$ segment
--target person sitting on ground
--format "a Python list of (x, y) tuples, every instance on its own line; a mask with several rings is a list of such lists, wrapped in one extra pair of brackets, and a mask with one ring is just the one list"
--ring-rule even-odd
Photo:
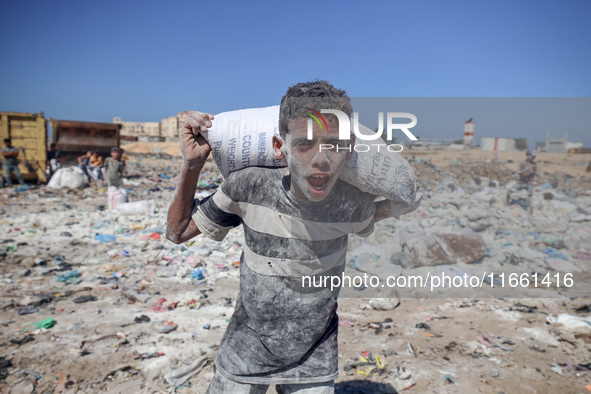
[(97, 175), (93, 177), (97, 180), (102, 180), (103, 178), (102, 174), (103, 160), (101, 156), (95, 151), (91, 155), (90, 159), (90, 163), (89, 170), (90, 168), (92, 174), (96, 174)]
[(90, 183), (92, 183), (93, 179), (89, 173), (90, 159), (92, 152), (87, 150), (86, 154), (81, 156), (77, 158), (78, 163), (78, 167), (82, 170), (87, 177)]
[(108, 187), (115, 186), (113, 187), (123, 188), (124, 186), (122, 178), (124, 173), (124, 164), (121, 160), (121, 155), (119, 147), (113, 147), (111, 150), (111, 157), (106, 158), (104, 162), (104, 167), (106, 171), (106, 178)]
[[(345, 268), (348, 234), (367, 236), (373, 232), (375, 222), (390, 216), (390, 201), (375, 202), (375, 198), (338, 178), (351, 154), (346, 148), (355, 140), (339, 140), (338, 121), (333, 114), (326, 116), (327, 129), (313, 123), (313, 139), (307, 139), (308, 109), (337, 109), (351, 115), (352, 109), (349, 96), (324, 80), (291, 86), (281, 101), (279, 135), (272, 138), (276, 160), (286, 159), (287, 168), (248, 167), (231, 173), (213, 195), (200, 200), (193, 200), (200, 173), (212, 148), (200, 133), (212, 127), (213, 115), (192, 111), (180, 132), (181, 139), (182, 163), (177, 188), (168, 212), (167, 238), (178, 245), (202, 233), (212, 239), (221, 242), (233, 227), (243, 224), (246, 243), (240, 259), (240, 290), (234, 311), (220, 345), (214, 364), (215, 373), (207, 393), (265, 393), (269, 384), (276, 384), (281, 392), (334, 393), (334, 380), (338, 375), (337, 325), (337, 298), (340, 290), (326, 287), (310, 289), (298, 281), (298, 274), (341, 276)], [(320, 144), (333, 144), (333, 148), (320, 150)]]
[(94, 168), (99, 167), (103, 165), (103, 160), (101, 156), (95, 151), (93, 151), (91, 156), (90, 159), (90, 163)]
[(5, 138), (4, 141), (5, 147), (1, 151), (3, 158), (3, 167), (8, 187), (13, 187), (12, 178), (12, 173), (16, 176), (18, 181), (20, 185), (25, 185), (24, 180), (22, 175), (18, 166), (18, 160), (19, 150), (11, 145), (11, 138)]

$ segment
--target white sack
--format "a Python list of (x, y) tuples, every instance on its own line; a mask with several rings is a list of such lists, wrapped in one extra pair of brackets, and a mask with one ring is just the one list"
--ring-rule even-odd
[(47, 187), (54, 189), (59, 189), (61, 186), (61, 180), (63, 169), (58, 169), (53, 175), (48, 183)]
[(128, 201), (127, 196), (127, 190), (124, 188), (120, 188), (113, 186), (108, 186), (108, 209), (112, 212), (116, 211), (119, 205)]
[[(207, 132), (202, 133), (212, 148), (214, 159), (223, 176), (227, 176), (232, 172), (249, 166), (286, 167), (286, 161), (275, 160), (272, 142), (273, 135), (279, 134), (279, 105), (270, 107), (247, 109), (216, 114), (211, 127)], [(379, 152), (375, 148), (367, 152), (353, 152), (351, 159), (347, 161), (340, 178), (366, 192), (408, 205), (410, 210), (414, 210), (420, 203), (421, 194), (418, 187), (414, 170), (400, 154), (388, 151), (384, 145)], [(360, 124), (360, 131), (365, 134), (372, 133), (368, 128)], [(374, 144), (386, 143), (381, 139), (370, 142)], [(397, 213), (405, 210), (398, 208)]]
[(83, 171), (77, 167), (69, 167), (63, 168), (57, 170), (52, 177), (48, 183), (48, 187), (56, 189), (63, 187), (73, 189), (82, 188), (85, 183), (85, 177)]
[(119, 203), (116, 208), (116, 212), (120, 214), (127, 215), (139, 214), (154, 216), (154, 200), (143, 200), (141, 201), (127, 202)]

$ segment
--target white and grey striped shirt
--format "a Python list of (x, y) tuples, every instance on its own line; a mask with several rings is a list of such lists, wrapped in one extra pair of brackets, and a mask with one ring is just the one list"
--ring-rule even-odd
[(220, 346), (216, 362), (217, 369), (229, 379), (242, 383), (261, 384), (313, 383), (333, 380), (338, 374), (337, 361), (338, 357), (337, 338), (338, 318), (336, 314), (338, 290), (332, 292), (325, 288), (301, 288), (301, 275), (341, 275), (345, 265), (348, 234), (369, 235), (373, 230), (373, 216), (375, 212), (374, 197), (338, 179), (326, 199), (320, 202), (296, 199), (289, 189), (289, 183), (282, 168), (250, 167), (230, 174), (215, 194), (197, 203), (192, 218), (203, 234), (215, 240), (221, 241), (231, 228), (243, 224), (245, 241), (240, 268), (240, 291), (235, 310)]

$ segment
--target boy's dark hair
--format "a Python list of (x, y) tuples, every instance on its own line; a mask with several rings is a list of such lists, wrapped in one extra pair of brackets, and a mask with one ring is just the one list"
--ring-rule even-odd
[[(281, 101), (279, 123), (279, 134), (284, 139), (289, 131), (289, 124), (291, 120), (305, 115), (306, 107), (312, 108), (316, 110), (325, 109), (337, 109), (351, 116), (352, 110), (350, 99), (344, 90), (335, 88), (333, 85), (326, 81), (318, 80), (304, 83), (299, 83), (290, 87)], [(336, 119), (333, 114), (329, 114), (324, 117), (333, 117)]]
[(4, 143), (11, 142), (11, 139), (9, 138), (4, 138)]

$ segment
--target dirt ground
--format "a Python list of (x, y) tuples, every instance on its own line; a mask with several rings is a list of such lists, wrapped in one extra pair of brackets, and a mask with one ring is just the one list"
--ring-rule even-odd
[[(128, 180), (129, 201), (153, 199), (156, 210), (153, 215), (119, 215), (108, 212), (106, 190), (100, 182), (79, 190), (52, 190), (42, 186), (16, 193), (0, 188), (0, 345), (0, 393), (203, 393), (213, 375), (211, 362), (180, 386), (170, 386), (163, 377), (208, 352), (215, 353), (231, 315), (238, 291), (238, 262), (244, 238), (241, 228), (233, 229), (223, 243), (216, 243), (201, 236), (180, 246), (165, 240), (166, 211), (175, 187), (179, 167), (178, 144), (133, 143), (124, 146), (130, 156)], [(591, 297), (571, 298), (554, 293), (545, 298), (402, 298), (395, 308), (383, 311), (370, 307), (361, 290), (359, 298), (339, 299), (339, 377), (336, 381), (337, 393), (407, 392), (412, 393), (582, 393), (591, 391), (591, 326), (574, 332), (551, 319), (562, 314), (588, 319), (591, 312)], [(497, 264), (507, 241), (502, 232), (513, 232), (511, 243), (522, 242), (532, 231), (540, 235), (540, 254), (561, 235), (566, 246), (557, 250), (583, 272), (589, 270), (591, 222), (574, 218), (588, 207), (591, 174), (585, 171), (591, 155), (541, 154), (537, 157), (541, 174), (537, 185), (556, 180), (556, 196), (565, 196), (578, 211), (560, 211), (555, 230), (540, 218), (530, 217), (519, 207), (504, 208), (491, 201), (479, 223), (495, 218), (496, 222), (480, 232), (493, 253), (482, 264)], [(388, 219), (379, 223), (369, 243), (387, 249), (394, 235), (408, 226), (433, 219), (452, 223), (452, 211), (458, 228), (470, 226), (450, 203), (436, 199), (452, 194), (440, 185), (448, 178), (467, 190), (458, 200), (477, 210), (483, 206), (468, 195), (468, 184), (476, 178), (496, 179), (502, 185), (515, 179), (513, 173), (525, 154), (472, 151), (405, 151), (429, 197), (416, 213), (402, 220)], [(209, 195), (221, 181), (212, 163), (203, 171), (197, 196)], [(544, 258), (515, 263), (525, 271), (544, 264)], [(370, 362), (378, 357), (382, 364), (348, 368), (363, 357)], [(78, 270), (71, 283), (59, 281), (61, 275)], [(34, 324), (51, 317), (54, 325), (41, 329)], [(349, 243), (352, 256), (361, 243), (358, 236)], [(196, 269), (204, 269), (204, 279), (190, 277)], [(551, 205), (540, 196), (539, 212)]]

